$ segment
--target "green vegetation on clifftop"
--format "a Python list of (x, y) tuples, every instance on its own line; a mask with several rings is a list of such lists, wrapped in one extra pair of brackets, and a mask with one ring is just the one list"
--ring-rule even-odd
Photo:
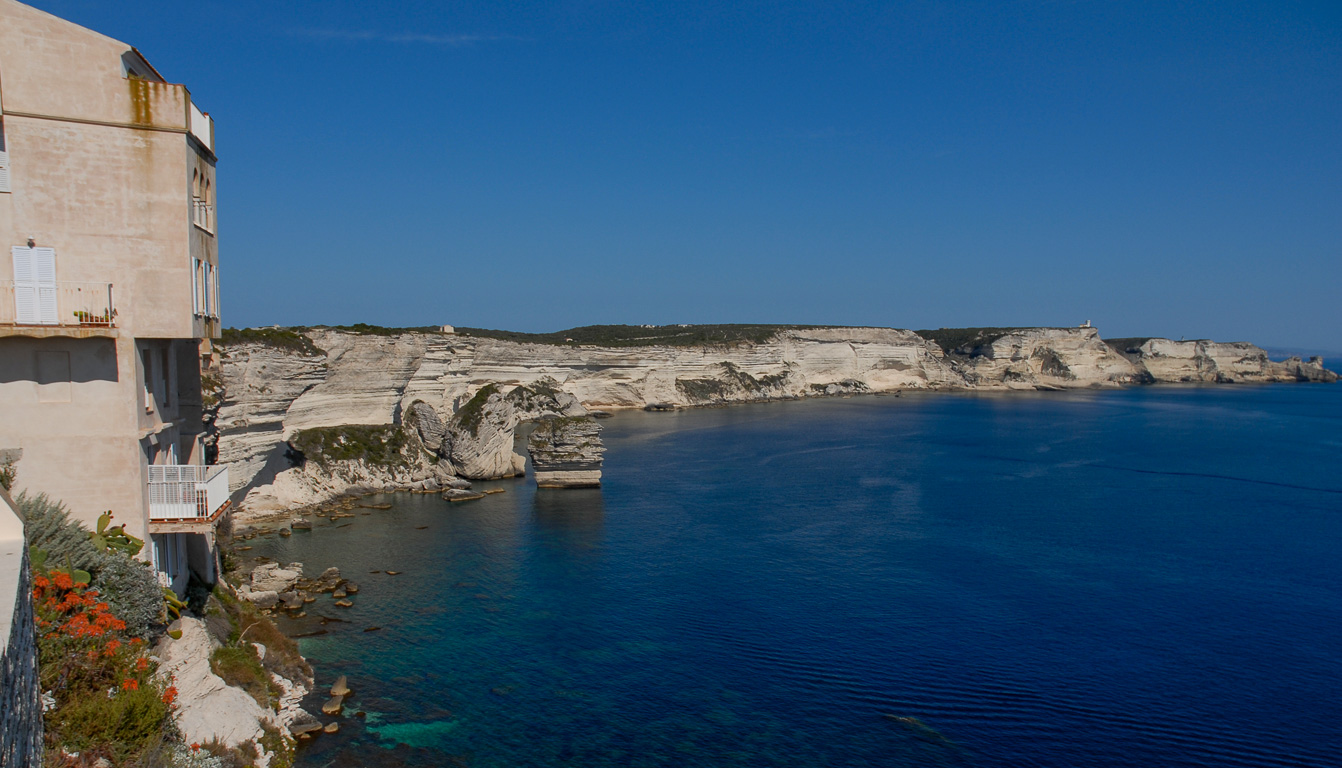
[(530, 333), (463, 327), (456, 328), (459, 335), (498, 339), (512, 342), (557, 345), (569, 344), (620, 347), (661, 345), (674, 346), (702, 346), (747, 343), (763, 343), (780, 331), (820, 327), (812, 325), (743, 324), (717, 324), (713, 325), (669, 325), (648, 327), (636, 325), (601, 325), (585, 326), (547, 333)]
[(223, 346), (229, 346), (245, 344), (258, 344), (303, 355), (318, 356), (325, 353), (302, 333), (303, 328), (289, 328), (267, 327), (265, 328), (224, 328), (219, 343)]
[(967, 353), (978, 347), (989, 345), (1006, 335), (1017, 332), (1035, 329), (1037, 327), (970, 327), (966, 328), (944, 328), (933, 330), (921, 330), (915, 331), (918, 335), (939, 345), (945, 354), (956, 352)]

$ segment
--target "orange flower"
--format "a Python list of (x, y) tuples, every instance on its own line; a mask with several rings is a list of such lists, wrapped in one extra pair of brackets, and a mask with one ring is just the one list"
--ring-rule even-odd
[(198, 743), (192, 743), (190, 746), (193, 751), (199, 751), (201, 747), (202, 746)]
[(142, 657), (137, 659), (136, 666), (136, 671), (145, 671), (148, 666), (148, 660)]
[(55, 572), (52, 577), (56, 586), (61, 589), (71, 589), (73, 586), (73, 582), (69, 574), (61, 572)]
[(163, 702), (171, 707), (178, 693), (178, 692), (175, 686), (170, 686), (165, 689), (162, 698)]
[(138, 681), (131, 679), (124, 679), (122, 686), (123, 690), (138, 690), (139, 686)]

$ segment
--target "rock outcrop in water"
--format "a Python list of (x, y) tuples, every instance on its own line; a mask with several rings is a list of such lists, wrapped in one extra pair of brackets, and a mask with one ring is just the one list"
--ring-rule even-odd
[[(525, 460), (513, 447), (518, 424), (548, 417), (584, 416), (591, 409), (694, 406), (793, 398), (934, 389), (1055, 389), (1109, 387), (1162, 382), (1336, 381), (1319, 359), (1272, 362), (1263, 350), (1250, 344), (1156, 339), (1102, 340), (1095, 328), (970, 329), (929, 333), (877, 328), (786, 328), (758, 340), (693, 345), (600, 346), (522, 342), (424, 332), (354, 333), (325, 329), (285, 332), (298, 342), (279, 345), (264, 335), (223, 344), (224, 399), (218, 415), (220, 461), (231, 463), (230, 480), (247, 494), (242, 506), (259, 512), (318, 503), (347, 491), (462, 487), (462, 480), (517, 476)], [(338, 449), (361, 442), (360, 427), (380, 429), (372, 450), (382, 461)], [(331, 440), (320, 461), (311, 456), (314, 434)]]
[(526, 386), (516, 386), (509, 389), (494, 383), (486, 384), (459, 409), (448, 424), (446, 440), (450, 442), (450, 461), (460, 476), (470, 479), (492, 479), (522, 475), (526, 459), (514, 450), (516, 427), (523, 422), (556, 417), (584, 416), (588, 413), (573, 395), (559, 390), (552, 379), (545, 378)]
[(605, 450), (600, 437), (601, 427), (593, 417), (587, 416), (542, 419), (528, 437), (528, 448), (537, 485), (542, 488), (567, 488), (600, 487), (602, 456)]

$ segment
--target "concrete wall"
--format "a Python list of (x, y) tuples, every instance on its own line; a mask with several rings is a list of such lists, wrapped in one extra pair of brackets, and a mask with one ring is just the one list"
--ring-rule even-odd
[(0, 489), (0, 764), (6, 768), (39, 768), (42, 763), (42, 739), (43, 729), (37, 661), (36, 637), (32, 610), (30, 572), (22, 524), (7, 493)]
[(215, 156), (189, 135), (190, 95), (183, 85), (126, 77), (125, 56), (140, 61), (128, 45), (11, 0), (0, 0), (0, 102), (13, 191), (0, 197), (0, 280), (13, 279), (8, 246), (25, 244), (29, 239), (56, 250), (57, 281), (113, 282), (119, 326), (138, 338), (198, 338), (219, 333), (218, 325), (193, 316), (193, 258), (218, 266), (216, 235), (193, 224), (192, 173), (207, 175), (213, 198)]
[[(0, 194), (0, 281), (14, 278), (10, 247), (34, 243), (56, 250), (56, 282), (111, 283), (117, 328), (93, 339), (81, 329), (58, 329), (47, 338), (33, 338), (31, 329), (0, 328), (0, 446), (24, 449), (16, 488), (45, 493), (68, 504), (74, 517), (90, 525), (109, 508), (134, 536), (147, 538), (146, 463), (194, 463), (201, 458), (197, 437), (201, 429), (198, 339), (220, 333), (219, 322), (200, 316), (193, 288), (196, 260), (218, 266), (217, 224), (198, 225), (192, 197), (208, 181), (211, 204), (215, 195), (215, 157), (190, 131), (191, 96), (184, 86), (167, 83), (128, 45), (12, 0), (0, 0), (0, 113), (10, 165), (11, 192)], [(157, 367), (166, 371), (161, 385), (174, 393), (167, 403), (144, 397), (146, 374), (153, 378)], [(68, 379), (50, 382), (52, 365), (68, 365)], [(145, 370), (145, 353), (155, 362)]]
[[(15, 489), (45, 493), (68, 504), (75, 519), (91, 525), (103, 511), (114, 510), (132, 535), (143, 538), (145, 530), (144, 457), (140, 449), (137, 370), (139, 363), (134, 344), (125, 339), (92, 339), (0, 337), (0, 439), (6, 446), (23, 448), (23, 459), (15, 465), (18, 474)], [(40, 384), (39, 360), (52, 356), (68, 356), (70, 382)]]

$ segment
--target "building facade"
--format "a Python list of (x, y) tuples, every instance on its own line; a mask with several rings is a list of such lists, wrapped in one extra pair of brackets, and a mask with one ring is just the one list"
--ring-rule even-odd
[(12, 0), (0, 0), (0, 448), (21, 450), (13, 490), (47, 494), (66, 503), (74, 517), (90, 525), (106, 510), (133, 535), (141, 538), (164, 583), (183, 590), (191, 572), (212, 581), (215, 574), (214, 525), (227, 506), (227, 468), (203, 466), (201, 356), (220, 333), (213, 121), (183, 85), (170, 83), (133, 47)]

